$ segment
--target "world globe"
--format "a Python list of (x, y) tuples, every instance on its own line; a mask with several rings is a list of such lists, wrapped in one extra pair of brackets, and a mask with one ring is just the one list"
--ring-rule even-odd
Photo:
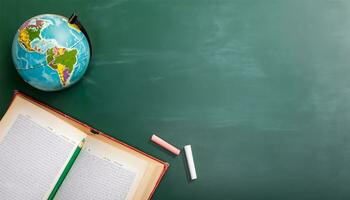
[(12, 46), (12, 56), (16, 69), (25, 82), (38, 89), (45, 91), (57, 91), (69, 87), (81, 79), (86, 71), (90, 60), (90, 47), (88, 38), (84, 29), (77, 20), (75, 14), (69, 19), (63, 16), (51, 14), (45, 14), (36, 16), (26, 21), (18, 30), (14, 38)]

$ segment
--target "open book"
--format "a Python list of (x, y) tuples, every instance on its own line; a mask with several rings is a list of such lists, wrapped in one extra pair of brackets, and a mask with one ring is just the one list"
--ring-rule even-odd
[(134, 148), (112, 138), (80, 122), (17, 91), (8, 110), (0, 122), (0, 199), (57, 199), (61, 200), (74, 199), (101, 199), (105, 200), (134, 199), (150, 199), (154, 191), (167, 169), (169, 165)]

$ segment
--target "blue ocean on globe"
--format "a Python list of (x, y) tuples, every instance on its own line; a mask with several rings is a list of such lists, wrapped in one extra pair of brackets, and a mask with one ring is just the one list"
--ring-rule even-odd
[(12, 46), (12, 57), (16, 68), (21, 77), (28, 83), (34, 87), (46, 91), (57, 91), (69, 87), (81, 79), (87, 69), (90, 58), (90, 47), (87, 38), (77, 25), (69, 23), (67, 18), (62, 16), (50, 14), (46, 14), (33, 17), (24, 23), (17, 32), (14, 38)]

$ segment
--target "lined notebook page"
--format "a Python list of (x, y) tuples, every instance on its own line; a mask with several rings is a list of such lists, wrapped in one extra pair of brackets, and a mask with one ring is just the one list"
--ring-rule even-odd
[(44, 198), (49, 191), (60, 171), (65, 164), (75, 147), (74, 145), (58, 135), (53, 133), (47, 128), (36, 123), (29, 117), (20, 114), (13, 123), (5, 137), (0, 141), (0, 199), (9, 199), (14, 200), (31, 199), (36, 200)]
[(136, 173), (108, 160), (96, 156), (85, 150), (82, 150), (59, 190), (55, 199), (61, 200), (72, 199), (83, 199), (87, 200), (89, 199), (118, 200), (125, 200), (136, 177)]

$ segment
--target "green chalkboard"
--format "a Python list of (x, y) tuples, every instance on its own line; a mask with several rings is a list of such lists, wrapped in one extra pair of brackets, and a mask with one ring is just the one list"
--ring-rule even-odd
[[(350, 199), (350, 1), (332, 0), (170, 0), (64, 0), (56, 1), (0, 0), (0, 115), (4, 114), (10, 101), (13, 89), (18, 89), (127, 143), (170, 163), (170, 169), (154, 195), (154, 199), (220, 199), (255, 200)], [(11, 59), (11, 43), (17, 29), (27, 18), (44, 13), (54, 13), (69, 16), (73, 11), (77, 12), (90, 35), (93, 44), (94, 54), (88, 71), (82, 81), (68, 90), (50, 93), (41, 92), (24, 83), (16, 72)], [(199, 179), (193, 182), (188, 181), (183, 158), (172, 156), (149, 142), (149, 136), (155, 132), (179, 147), (192, 144)]]

